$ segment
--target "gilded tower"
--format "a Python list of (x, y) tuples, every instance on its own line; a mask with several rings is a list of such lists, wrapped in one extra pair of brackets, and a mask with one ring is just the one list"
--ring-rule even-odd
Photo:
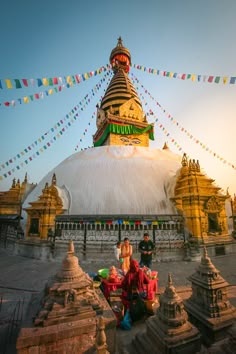
[(199, 161), (188, 159), (185, 153), (182, 159), (182, 167), (178, 176), (175, 188), (175, 197), (171, 199), (174, 201), (176, 208), (184, 215), (186, 227), (191, 235), (197, 239), (206, 242), (215, 242), (217, 235), (217, 240), (227, 241), (229, 237), (225, 203), (228, 198), (228, 195), (224, 195), (220, 192), (221, 188), (216, 186), (213, 182), (215, 181), (205, 175), (201, 172)]
[(132, 83), (128, 75), (131, 63), (131, 56), (129, 50), (123, 46), (122, 39), (119, 37), (117, 45), (111, 52), (110, 57), (110, 63), (114, 74), (102, 100), (100, 106), (97, 106), (97, 118), (96, 122), (97, 126), (97, 130), (93, 137), (94, 146), (111, 145), (134, 145), (149, 147), (149, 139), (154, 140), (153, 125), (148, 123), (140, 100)]
[(55, 220), (56, 215), (63, 213), (63, 203), (58, 191), (56, 184), (56, 176), (57, 175), (53, 174), (51, 184), (50, 186), (46, 183), (41, 195), (39, 197), (37, 201), (32, 202), (28, 203), (32, 206), (24, 209), (27, 213), (28, 216), (27, 219), (26, 233), (27, 237), (39, 237), (42, 239), (47, 239), (49, 230), (52, 231), (54, 230)]

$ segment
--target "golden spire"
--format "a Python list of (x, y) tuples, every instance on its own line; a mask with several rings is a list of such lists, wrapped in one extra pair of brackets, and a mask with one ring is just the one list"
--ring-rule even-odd
[(109, 145), (130, 145), (149, 146), (149, 139), (154, 140), (153, 128), (153, 124), (148, 124), (140, 99), (133, 84), (128, 75), (131, 62), (131, 56), (129, 51), (123, 44), (121, 37), (119, 37), (117, 45), (111, 52), (110, 57), (110, 61), (114, 75), (112, 78), (99, 107), (99, 104), (97, 107), (97, 118), (96, 122), (97, 126), (97, 131), (93, 137), (94, 146)]

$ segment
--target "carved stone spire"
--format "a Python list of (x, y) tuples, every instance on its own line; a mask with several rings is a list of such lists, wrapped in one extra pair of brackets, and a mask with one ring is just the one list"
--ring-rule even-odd
[(233, 322), (234, 314), (234, 308), (228, 300), (227, 291), (229, 284), (221, 277), (219, 270), (216, 269), (208, 255), (206, 247), (204, 247), (200, 265), (198, 267), (195, 273), (188, 278), (192, 284), (192, 295), (185, 303), (185, 307), (194, 324), (201, 330), (205, 342), (208, 346), (215, 341), (223, 338), (226, 332)]
[(199, 330), (189, 322), (187, 313), (184, 308), (183, 301), (177, 293), (173, 283), (171, 274), (169, 272), (168, 276), (168, 280), (166, 288), (164, 292), (160, 297), (160, 306), (157, 310), (156, 315), (153, 316), (146, 321), (146, 332), (142, 334), (137, 335), (132, 342), (130, 352), (139, 354), (146, 352), (152, 353), (154, 348), (158, 348), (160, 353), (195, 353), (199, 351), (201, 347)]

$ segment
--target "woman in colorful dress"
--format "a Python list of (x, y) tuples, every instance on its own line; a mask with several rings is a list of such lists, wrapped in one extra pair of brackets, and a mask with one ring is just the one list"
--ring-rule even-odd
[(128, 238), (126, 237), (121, 247), (121, 254), (123, 259), (123, 263), (121, 264), (121, 268), (125, 274), (129, 271), (130, 267), (130, 259), (132, 255), (133, 251), (132, 246), (130, 243)]

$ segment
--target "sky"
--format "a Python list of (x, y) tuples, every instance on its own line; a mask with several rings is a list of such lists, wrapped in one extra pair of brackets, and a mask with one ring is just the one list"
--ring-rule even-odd
[[(236, 7), (236, 0), (156, 0), (84, 1), (70, 0), (66, 1), (2, 0), (0, 16), (1, 25), (0, 38), (1, 53), (0, 66), (0, 77), (3, 89), (0, 89), (0, 191), (7, 190), (11, 185), (14, 177), (22, 181), (26, 172), (30, 183), (38, 183), (45, 175), (66, 158), (77, 151), (92, 146), (92, 136), (96, 130), (94, 113), (107, 84), (108, 76), (104, 77), (104, 72), (63, 90), (38, 99), (34, 99), (27, 104), (20, 103), (18, 99), (49, 90), (49, 86), (32, 86), (30, 79), (63, 77), (90, 72), (108, 64), (111, 50), (116, 46), (118, 37), (122, 37), (123, 43), (130, 51), (133, 64), (162, 71), (201, 75), (201, 81), (184, 80), (156, 75), (131, 67), (130, 75), (134, 75), (155, 100), (150, 99), (149, 95), (144, 96), (144, 111), (152, 109), (155, 115), (148, 119), (152, 122), (156, 116), (158, 120), (155, 126), (155, 141), (149, 143), (151, 147), (162, 148), (165, 140), (171, 150), (182, 155), (185, 151), (190, 158), (198, 160), (203, 171), (224, 191), (228, 189), (232, 197), (236, 191), (236, 166), (236, 159), (235, 155), (236, 145), (235, 133), (236, 129), (236, 84), (203, 82), (202, 77), (235, 77), (236, 49), (235, 43), (236, 23), (235, 19)], [(29, 87), (7, 89), (5, 80), (23, 79), (27, 79)], [(52, 141), (51, 146), (44, 150), (38, 141), (43, 135), (46, 142)], [(76, 120), (71, 112), (76, 107), (83, 108)], [(50, 131), (61, 120), (63, 124), (56, 130)], [(23, 156), (21, 154), (29, 145), (32, 149)], [(16, 102), (15, 106), (5, 106), (4, 102)], [(66, 126), (68, 126), (58, 139), (59, 130)], [(145, 95), (143, 89), (139, 87), (138, 93)], [(95, 88), (100, 82), (101, 88), (95, 92)], [(9, 166), (5, 166), (8, 160), (14, 160)], [(160, 126), (165, 127), (165, 134)], [(71, 119), (71, 126), (67, 125)]]

